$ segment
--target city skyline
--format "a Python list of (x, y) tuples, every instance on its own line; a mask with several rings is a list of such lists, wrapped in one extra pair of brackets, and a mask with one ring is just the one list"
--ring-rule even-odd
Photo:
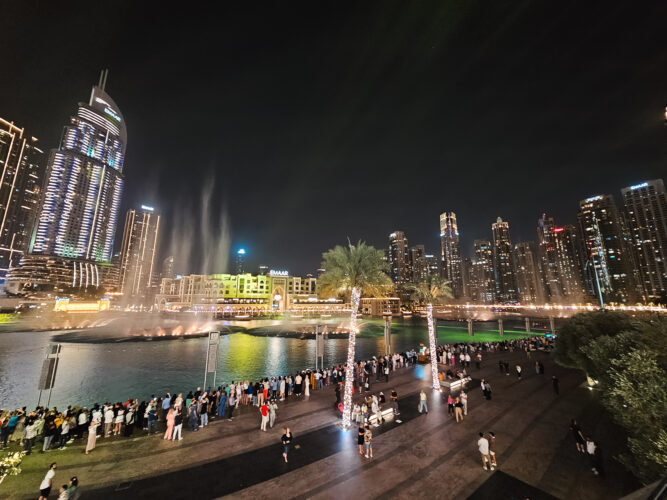
[[(546, 211), (562, 224), (576, 224), (576, 204), (599, 193), (617, 193), (619, 187), (661, 177), (666, 150), (663, 121), (665, 77), (657, 39), (664, 39), (659, 5), (638, 13), (622, 5), (602, 19), (593, 5), (575, 6), (582, 25), (569, 23), (560, 6), (536, 5), (524, 9), (493, 6), (483, 12), (467, 6), (414, 9), (412, 19), (403, 8), (382, 16), (374, 6), (317, 10), (296, 18), (278, 10), (258, 22), (242, 6), (224, 19), (213, 16), (201, 26), (182, 19), (182, 33), (164, 32), (168, 14), (150, 12), (159, 18), (146, 27), (143, 13), (107, 12), (96, 36), (83, 47), (69, 34), (79, 19), (75, 9), (13, 4), (6, 19), (31, 19), (2, 26), (12, 57), (0, 83), (0, 116), (32, 131), (45, 151), (57, 146), (63, 121), (102, 68), (110, 68), (110, 90), (130, 123), (127, 178), (120, 212), (147, 202), (164, 215), (160, 258), (172, 255), (170, 245), (179, 211), (194, 219), (198, 210), (193, 204), (213, 178), (212, 219), (204, 231), (216, 232), (218, 217), (228, 216), (231, 224), (230, 255), (239, 247), (246, 248), (248, 269), (261, 264), (284, 267), (302, 274), (319, 267), (321, 252), (348, 238), (382, 247), (388, 233), (401, 227), (430, 252), (437, 253), (439, 236), (431, 220), (445, 209), (455, 211), (461, 230), (461, 257), (472, 255), (474, 239), (488, 238), (487, 225), (499, 216), (512, 223), (512, 241), (534, 240), (534, 219)], [(424, 37), (406, 37), (396, 46), (396, 34), (414, 29), (413, 23), (423, 27)], [(471, 28), (491, 21), (499, 27), (508, 24), (522, 29), (481, 31)], [(546, 25), (536, 44), (526, 47), (525, 38), (537, 35), (530, 26)], [(77, 63), (62, 66), (62, 53), (77, 53)], [(580, 84), (570, 86), (567, 75), (577, 68)], [(372, 22), (377, 41), (367, 40), (367, 22)], [(39, 42), (40, 51), (32, 51), (31, 39)], [(342, 40), (338, 46), (328, 44), (332, 36)], [(643, 32), (646, 37), (629, 37), (629, 32)], [(588, 39), (592, 25), (597, 37)]]

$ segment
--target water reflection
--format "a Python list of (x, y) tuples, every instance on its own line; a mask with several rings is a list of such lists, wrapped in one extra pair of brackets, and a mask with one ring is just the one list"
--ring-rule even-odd
[[(64, 343), (62, 349), (61, 359), (51, 402), (56, 405), (79, 404), (90, 405), (97, 402), (125, 400), (129, 397), (147, 398), (154, 394), (169, 392), (185, 392), (203, 384), (207, 338), (179, 338), (171, 340), (146, 342), (90, 344), (82, 343)], [(256, 380), (261, 377), (279, 375), (315, 366), (315, 341), (295, 338), (261, 337), (239, 332), (221, 336), (217, 369), (216, 384), (227, 383), (233, 380)], [(48, 344), (54, 336), (62, 332), (9, 332), (0, 334), (0, 408), (36, 405), (38, 397), (37, 384)], [(420, 321), (398, 322), (392, 324), (392, 348), (397, 351), (411, 349), (427, 341), (427, 330)], [(367, 321), (367, 333), (357, 337), (357, 358), (366, 358), (385, 352), (381, 321)], [(325, 343), (324, 361), (326, 366), (344, 362), (347, 354), (347, 339), (330, 336)], [(458, 340), (465, 339), (465, 326), (442, 324), (437, 328), (441, 343), (449, 335), (462, 335)], [(414, 373), (427, 379), (430, 373), (421, 368)], [(247, 322), (249, 328), (263, 326), (267, 323), (257, 325)]]

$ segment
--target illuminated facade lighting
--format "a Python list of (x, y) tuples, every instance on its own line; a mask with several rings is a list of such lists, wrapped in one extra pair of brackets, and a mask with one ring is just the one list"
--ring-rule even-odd
[(37, 146), (37, 139), (28, 135), (23, 128), (19, 128), (12, 122), (0, 119), (0, 283), (4, 281), (9, 269), (17, 265), (29, 246), (30, 238), (38, 209), (44, 175), (43, 153)]
[(621, 190), (624, 207), (625, 217), (627, 221), (637, 266), (639, 284), (644, 297), (649, 301), (664, 300), (667, 295), (667, 198), (663, 179), (654, 179)]
[(441, 269), (442, 277), (448, 281), (452, 290), (454, 297), (459, 299), (463, 294), (463, 285), (458, 226), (455, 212), (445, 212), (440, 215), (441, 260)]
[(516, 284), (512, 252), (512, 247), (508, 222), (504, 222), (499, 216), (496, 222), (492, 224), (493, 242), (493, 254), (497, 300), (504, 302), (515, 302), (517, 299)]
[(348, 429), (351, 425), (352, 395), (354, 390), (355, 366), (355, 351), (357, 327), (357, 314), (359, 307), (361, 291), (355, 287), (352, 289), (351, 298), (351, 306), (350, 325), (348, 343), (348, 348), (345, 378), (343, 416), (342, 425), (344, 429)]
[(93, 87), (89, 103), (80, 103), (77, 113), (64, 128), (60, 145), (50, 152), (47, 170), (47, 178), (42, 209), (36, 231), (30, 249), (31, 253), (49, 255), (99, 262), (110, 262), (123, 184), (124, 159), (127, 137), (125, 123), (120, 111), (105, 90), (106, 79), (100, 79), (100, 84)]
[(126, 215), (120, 258), (120, 289), (125, 299), (148, 303), (152, 300), (151, 293), (155, 286), (155, 270), (157, 246), (159, 236), (160, 216), (154, 213), (153, 208), (142, 205), (141, 210), (129, 209)]

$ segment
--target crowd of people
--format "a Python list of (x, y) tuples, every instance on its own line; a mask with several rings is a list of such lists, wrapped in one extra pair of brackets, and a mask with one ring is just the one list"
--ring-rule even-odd
[[(178, 441), (183, 439), (182, 425), (187, 424), (191, 432), (196, 432), (209, 425), (210, 420), (216, 418), (232, 421), (234, 413), (240, 407), (256, 406), (260, 414), (260, 430), (265, 432), (276, 423), (279, 405), (284, 401), (306, 399), (312, 391), (318, 391), (333, 386), (336, 394), (336, 403), (340, 407), (345, 378), (345, 366), (338, 364), (325, 369), (300, 371), (294, 374), (266, 378), (256, 381), (236, 381), (213, 388), (203, 389), (199, 387), (183, 396), (183, 392), (168, 392), (162, 397), (154, 395), (145, 400), (130, 398), (123, 402), (94, 403), (91, 407), (69, 406), (65, 409), (38, 407), (31, 411), (24, 408), (11, 411), (0, 411), (0, 444), (3, 448), (14, 442), (21, 442), (26, 454), (31, 454), (38, 438), (42, 439), (40, 453), (64, 449), (78, 441), (85, 444), (83, 451), (88, 454), (95, 450), (97, 439), (110, 439), (129, 438), (137, 432), (157, 433), (159, 424), (164, 428), (163, 440)], [(388, 402), (384, 392), (371, 393), (371, 382), (389, 382), (391, 373), (400, 368), (415, 365), (418, 361), (418, 351), (411, 350), (391, 355), (357, 361), (355, 365), (354, 392), (360, 395), (352, 409), (352, 422), (359, 424), (358, 442), (361, 454), (372, 459), (372, 426), (377, 426), (384, 422), (382, 407)], [(445, 368), (439, 372), (441, 380), (467, 377), (473, 361), (479, 370), (486, 352), (523, 350), (527, 352), (542, 345), (543, 339), (536, 337), (531, 339), (497, 342), (447, 344), (439, 346), (436, 355)], [(462, 389), (456, 397), (449, 393), (447, 399), (449, 414), (461, 423), (468, 412), (467, 393)], [(286, 427), (282, 438), (285, 462), (293, 436)], [(394, 415), (399, 416), (398, 394), (393, 388), (389, 400)], [(426, 394), (422, 390), (419, 397), (419, 412), (429, 413)], [(490, 383), (482, 378), (481, 388), (486, 399), (491, 399)], [(62, 491), (77, 492), (77, 483), (63, 486)], [(489, 464), (495, 468), (495, 458), (491, 442)], [(544, 373), (544, 366), (538, 360), (535, 365), (537, 373)], [(508, 371), (505, 362), (500, 362), (501, 370)], [(558, 391), (556, 377), (553, 390)]]

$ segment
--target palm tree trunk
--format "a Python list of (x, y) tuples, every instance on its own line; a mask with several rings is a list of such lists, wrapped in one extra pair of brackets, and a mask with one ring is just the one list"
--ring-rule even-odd
[(427, 306), (427, 317), (429, 337), (429, 346), (431, 362), (432, 379), (433, 389), (440, 390), (440, 385), (438, 377), (437, 360), (437, 348), (436, 335), (434, 325), (432, 304), (428, 303)]
[(354, 386), (353, 386), (355, 374), (354, 366), (355, 358), (356, 333), (357, 325), (357, 315), (360, 298), (360, 290), (355, 287), (352, 289), (351, 300), (351, 312), (350, 327), (348, 345), (348, 352), (345, 379), (344, 398), (343, 420), (342, 424), (344, 429), (349, 428), (351, 423), (352, 399), (352, 395), (354, 391)]

